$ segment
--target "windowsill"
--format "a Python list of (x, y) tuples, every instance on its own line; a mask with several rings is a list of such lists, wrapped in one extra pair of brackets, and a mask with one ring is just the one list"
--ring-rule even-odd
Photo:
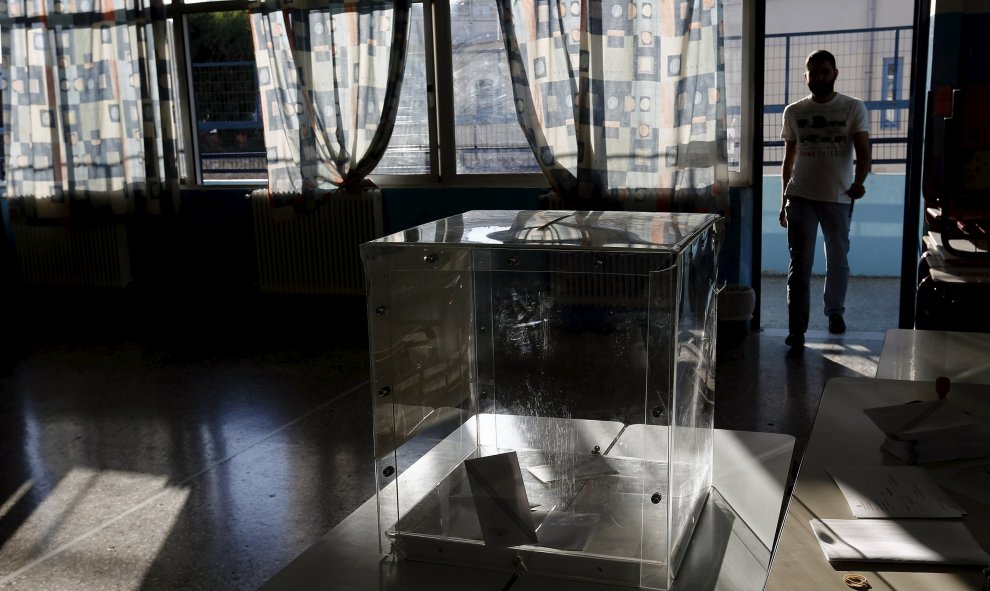
[[(520, 174), (495, 173), (491, 174), (460, 174), (448, 179), (440, 180), (434, 175), (370, 175), (369, 178), (378, 186), (383, 189), (428, 188), (443, 189), (460, 189), (484, 187), (501, 188), (543, 189), (549, 190), (549, 186), (542, 174)], [(238, 180), (208, 181), (201, 184), (181, 186), (182, 190), (208, 191), (213, 190), (227, 190), (241, 188), (251, 191), (266, 188), (266, 181), (255, 179), (253, 180)], [(740, 173), (730, 172), (729, 188), (749, 187), (753, 184)]]
[(466, 188), (491, 187), (542, 189), (550, 189), (543, 174), (519, 174), (495, 173), (493, 174), (461, 174), (441, 180), (432, 175), (377, 175), (373, 174), (369, 177), (375, 184), (384, 189), (391, 188)]

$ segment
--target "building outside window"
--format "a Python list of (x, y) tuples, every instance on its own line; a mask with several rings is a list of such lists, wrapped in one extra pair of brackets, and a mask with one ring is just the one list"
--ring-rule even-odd
[[(893, 102), (900, 99), (901, 91), (901, 72), (903, 68), (903, 57), (897, 57), (895, 58), (885, 58), (883, 62), (883, 68), (882, 72), (883, 78), (882, 100), (888, 102)], [(901, 119), (901, 109), (892, 108), (882, 110), (881, 126), (885, 128), (899, 127)]]

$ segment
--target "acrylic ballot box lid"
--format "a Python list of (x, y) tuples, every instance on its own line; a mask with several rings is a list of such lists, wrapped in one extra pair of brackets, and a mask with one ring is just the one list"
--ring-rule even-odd
[(720, 217), (713, 214), (635, 212), (536, 210), (473, 210), (465, 213), (437, 220), (366, 243), (367, 248), (379, 243), (442, 244), (475, 245), (493, 247), (535, 248), (544, 247), (623, 251), (642, 249), (683, 250), (694, 238), (697, 233)]

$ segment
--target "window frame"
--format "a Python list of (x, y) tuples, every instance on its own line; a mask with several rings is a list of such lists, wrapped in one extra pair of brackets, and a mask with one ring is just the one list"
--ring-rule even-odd
[(729, 171), (729, 187), (744, 187), (751, 186), (762, 177), (762, 170), (757, 173), (753, 158), (753, 139), (757, 129), (762, 134), (762, 117), (757, 120), (748, 114), (753, 113), (756, 89), (754, 84), (755, 74), (755, 43), (764, 43), (763, 37), (755, 41), (757, 11), (756, 0), (740, 0), (742, 12), (741, 18), (740, 79), (739, 83), (740, 101), (740, 123), (739, 138), (740, 146), (738, 171)]

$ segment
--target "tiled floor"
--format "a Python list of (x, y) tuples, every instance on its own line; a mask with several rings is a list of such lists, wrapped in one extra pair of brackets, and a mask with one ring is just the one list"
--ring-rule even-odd
[[(255, 589), (373, 494), (371, 418), (367, 387), (369, 368), (361, 309), (351, 304), (341, 311), (297, 315), (290, 310), (267, 310), (292, 330), (256, 332), (244, 319), (172, 318), (152, 328), (123, 326), (110, 331), (83, 313), (69, 326), (54, 325), (6, 340), (0, 379), (0, 589), (46, 590), (79, 589)], [(784, 297), (772, 277), (764, 288), (764, 330), (718, 348), (716, 427), (794, 434), (803, 448), (825, 381), (834, 376), (873, 376), (884, 330), (896, 322), (896, 311), (864, 312), (869, 324), (850, 313), (850, 333), (834, 338), (814, 324), (804, 352), (788, 352), (770, 297)], [(866, 310), (872, 291), (863, 299), (853, 291), (849, 309)]]

